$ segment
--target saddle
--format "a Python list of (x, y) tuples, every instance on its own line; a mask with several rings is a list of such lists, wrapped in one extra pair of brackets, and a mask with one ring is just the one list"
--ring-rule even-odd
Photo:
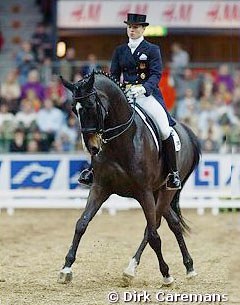
[[(150, 131), (152, 135), (156, 146), (159, 153), (162, 145), (162, 138), (161, 131), (158, 124), (157, 124), (155, 119), (140, 106), (141, 105), (136, 104), (135, 106), (132, 104), (130, 105), (134, 108), (135, 107), (136, 112), (137, 112), (143, 121)], [(178, 151), (181, 149), (181, 144), (180, 139), (176, 131), (173, 127), (170, 127), (172, 136), (173, 136), (175, 146), (175, 150)]]

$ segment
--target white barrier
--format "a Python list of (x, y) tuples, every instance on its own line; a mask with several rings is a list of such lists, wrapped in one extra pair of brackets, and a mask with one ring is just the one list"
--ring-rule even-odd
[[(11, 216), (14, 212), (14, 209), (23, 208), (62, 208), (83, 209), (86, 204), (89, 191), (87, 189), (83, 190), (76, 189), (78, 190), (61, 191), (43, 190), (16, 190), (0, 191), (0, 209), (7, 209), (7, 213)], [(197, 192), (183, 192), (183, 193), (180, 199), (180, 204), (181, 208), (196, 209), (199, 215), (203, 215), (206, 208), (210, 208), (215, 216), (218, 214), (220, 208), (240, 208), (240, 197), (232, 197), (230, 198), (226, 197), (226, 193), (217, 192), (213, 192), (209, 195), (204, 191)], [(101, 214), (102, 209), (107, 209), (111, 215), (115, 215), (118, 210), (126, 210), (140, 208), (139, 202), (131, 198), (123, 198), (113, 194), (103, 205), (100, 211)]]
[[(80, 158), (76, 155), (14, 155), (0, 156), (0, 209), (7, 209), (8, 213), (12, 214), (15, 208), (85, 208), (89, 190), (87, 189), (77, 188), (77, 177), (81, 169), (80, 165), (87, 161), (87, 158)], [(180, 206), (183, 208), (196, 208), (199, 214), (203, 214), (206, 208), (212, 209), (213, 214), (217, 214), (220, 208), (240, 208), (240, 158), (236, 155), (204, 155), (202, 160), (196, 172), (190, 178), (183, 190), (180, 200)], [(140, 208), (139, 204), (135, 200), (128, 198), (123, 198), (113, 194), (104, 204), (102, 209), (107, 209), (111, 214), (115, 214), (117, 210), (121, 210), (135, 208)]]

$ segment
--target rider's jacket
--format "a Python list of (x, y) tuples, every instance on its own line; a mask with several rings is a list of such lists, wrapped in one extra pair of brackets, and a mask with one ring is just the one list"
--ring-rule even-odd
[[(135, 50), (133, 54), (127, 43), (119, 46), (115, 50), (112, 59), (110, 71), (112, 75), (116, 80), (120, 81), (121, 73), (123, 76), (123, 80), (124, 84), (128, 85), (129, 84), (133, 85), (142, 84), (146, 90), (146, 96), (153, 95), (156, 100), (162, 105), (167, 112), (163, 97), (159, 87), (159, 83), (161, 78), (162, 72), (162, 61), (160, 52), (160, 48), (156, 45), (149, 42), (144, 39)], [(170, 125), (174, 125), (174, 122), (168, 114)]]

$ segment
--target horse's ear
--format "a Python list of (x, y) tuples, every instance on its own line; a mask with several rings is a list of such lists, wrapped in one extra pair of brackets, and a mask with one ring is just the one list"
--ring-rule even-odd
[(95, 74), (94, 69), (90, 76), (86, 85), (88, 90), (91, 90), (93, 87), (95, 79)]
[(73, 92), (74, 86), (73, 84), (67, 81), (61, 76), (60, 77), (61, 81), (64, 86), (65, 87), (71, 91), (72, 92)]

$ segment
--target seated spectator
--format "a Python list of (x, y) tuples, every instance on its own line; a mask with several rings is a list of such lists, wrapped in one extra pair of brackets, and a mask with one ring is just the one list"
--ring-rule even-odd
[(37, 128), (36, 128), (28, 134), (28, 141), (33, 141), (37, 142), (38, 151), (41, 152), (48, 152), (50, 149), (49, 144), (47, 140), (47, 138), (45, 134), (40, 132), (41, 131)]
[(184, 98), (186, 91), (188, 88), (192, 90), (192, 93), (195, 98), (199, 98), (200, 94), (201, 83), (201, 79), (199, 77), (195, 77), (193, 74), (192, 70), (188, 68), (186, 68), (180, 76), (180, 74), (175, 76), (173, 80), (174, 80), (174, 86), (176, 90), (176, 96), (177, 100), (182, 99)]
[(21, 88), (17, 78), (17, 75), (15, 70), (10, 70), (7, 75), (5, 81), (2, 82), (0, 86), (0, 94), (1, 96), (9, 106), (9, 111), (13, 113), (14, 114), (18, 111), (19, 107), (19, 101), (21, 94)]
[(37, 96), (35, 91), (31, 89), (30, 89), (26, 91), (26, 96), (23, 100), (22, 98), (22, 102), (27, 101), (31, 103), (34, 110), (35, 111), (37, 112), (41, 107), (42, 106), (42, 102)]
[(72, 81), (75, 73), (76, 73), (77, 69), (76, 53), (74, 48), (68, 48), (66, 52), (66, 57), (60, 60), (60, 65), (59, 74), (63, 76), (63, 78), (67, 80)]
[(29, 89), (33, 90), (36, 94), (40, 101), (43, 101), (45, 97), (45, 91), (44, 87), (40, 81), (39, 73), (37, 70), (33, 70), (29, 72), (28, 76), (28, 80), (22, 87), (22, 93), (21, 98), (26, 98), (27, 94), (27, 91), (29, 91)]
[(51, 58), (47, 57), (45, 57), (41, 63), (38, 70), (39, 70), (40, 78), (41, 83), (46, 87), (50, 82), (51, 81), (54, 70), (54, 66), (53, 68), (54, 63), (52, 62)]
[(224, 84), (227, 90), (231, 93), (233, 92), (234, 88), (234, 82), (233, 77), (230, 72), (229, 70), (229, 66), (227, 64), (223, 64), (219, 66), (218, 73), (216, 77), (215, 84), (217, 88), (218, 89), (221, 84)]
[(37, 116), (37, 125), (41, 132), (43, 132), (46, 134), (49, 146), (50, 148), (55, 139), (56, 134), (62, 127), (65, 123), (65, 118), (63, 112), (54, 106), (53, 101), (50, 99), (45, 99), (44, 102), (44, 107), (38, 111)]
[(61, 129), (59, 131), (56, 136), (56, 140), (55, 147), (59, 151), (65, 151), (67, 152), (74, 151), (76, 143), (78, 136), (78, 130), (76, 120), (74, 116), (70, 116), (67, 121), (67, 125), (63, 125)]
[(21, 50), (17, 53), (16, 58), (16, 66), (18, 70), (19, 75), (19, 79), (20, 85), (24, 85), (27, 81), (28, 77), (28, 75), (31, 70), (36, 68), (36, 63), (35, 59), (34, 54), (32, 51), (32, 47), (30, 43), (28, 41), (24, 41), (21, 45)]
[(189, 62), (189, 56), (188, 52), (183, 49), (180, 43), (175, 42), (175, 43), (172, 44), (171, 49), (172, 53), (171, 56), (171, 60), (170, 64), (171, 72), (172, 76), (181, 75), (184, 69), (188, 66)]
[(94, 70), (94, 71), (101, 70), (101, 66), (98, 64), (96, 55), (91, 53), (90, 55), (89, 53), (87, 60), (87, 64), (83, 66), (81, 70), (81, 75), (82, 73), (83, 77), (89, 74)]
[(192, 89), (188, 88), (187, 88), (185, 92), (185, 94), (184, 98), (177, 101), (176, 108), (176, 117), (180, 120), (182, 120), (187, 116), (191, 115), (191, 111), (197, 111), (198, 105), (198, 103), (196, 99), (193, 95), (193, 93)]
[(1, 152), (7, 152), (9, 148), (9, 143), (13, 136), (15, 125), (15, 118), (13, 114), (9, 112), (9, 109), (8, 104), (3, 101), (1, 101), (0, 104), (0, 135), (1, 149), (0, 147)]
[(54, 106), (62, 110), (64, 109), (64, 104), (66, 101), (66, 91), (62, 84), (62, 83), (57, 75), (53, 75), (51, 81), (47, 87), (46, 90), (46, 98), (50, 99), (54, 102)]
[(51, 53), (52, 46), (50, 37), (47, 32), (45, 25), (42, 23), (38, 23), (40, 24), (37, 24), (36, 28), (31, 38), (32, 49), (38, 62), (40, 62), (47, 56), (51, 56), (52, 51)]
[(203, 152), (208, 153), (215, 153), (219, 152), (219, 145), (217, 141), (215, 139), (214, 141), (213, 135), (211, 129), (209, 129), (207, 138), (201, 141), (201, 147)]
[(15, 120), (17, 127), (22, 129), (27, 133), (34, 129), (36, 126), (36, 120), (37, 114), (35, 110), (34, 109), (32, 102), (29, 100), (26, 99), (22, 101), (21, 106), (21, 110), (16, 114), (15, 119)]
[(10, 149), (9, 147), (10, 152), (26, 152), (26, 146), (27, 148), (25, 134), (23, 130), (21, 129), (16, 129), (14, 134), (14, 138), (11, 140), (10, 145)]
[(28, 141), (27, 146), (27, 152), (30, 153), (37, 153), (39, 152), (39, 148), (38, 143), (36, 140), (32, 139), (33, 140)]

